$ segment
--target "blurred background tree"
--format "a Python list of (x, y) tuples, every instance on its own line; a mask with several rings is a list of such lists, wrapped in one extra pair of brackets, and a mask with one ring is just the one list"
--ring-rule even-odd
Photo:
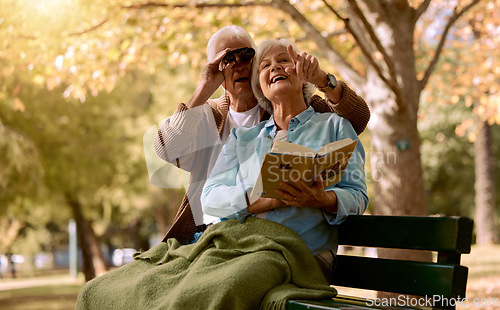
[[(500, 237), (498, 215), (499, 197), (495, 197), (495, 184), (499, 184), (498, 175), (493, 172), (498, 169), (498, 161), (493, 158), (499, 158), (498, 147), (498, 126), (494, 125), (500, 123), (500, 99), (498, 81), (500, 81), (497, 50), (500, 44), (499, 26), (500, 10), (497, 2), (488, 2), (472, 9), (467, 17), (457, 23), (456, 27), (451, 30), (449, 43), (443, 55), (438, 73), (432, 78), (431, 83), (435, 83), (425, 101), (428, 106), (421, 115), (425, 120), (431, 113), (435, 119), (443, 112), (442, 124), (449, 124), (459, 138), (463, 149), (457, 154), (464, 154), (461, 162), (465, 165), (460, 169), (457, 165), (449, 164), (444, 169), (449, 169), (447, 176), (453, 178), (452, 167), (461, 173), (462, 178), (455, 181), (455, 186), (463, 189), (462, 193), (475, 189), (475, 200), (470, 200), (471, 196), (456, 197), (456, 203), (463, 213), (466, 204), (475, 206), (468, 215), (475, 218), (476, 226), (476, 243), (481, 244), (498, 243)], [(440, 131), (436, 137), (437, 143), (456, 138), (449, 129), (447, 135)], [(436, 184), (438, 188), (452, 184), (441, 179), (441, 184)], [(420, 122), (425, 126), (429, 122)], [(436, 105), (441, 111), (436, 110)], [(428, 28), (432, 32), (432, 26)], [(473, 162), (474, 168), (470, 167)], [(431, 203), (432, 208), (436, 205)], [(474, 147), (470, 148), (472, 142)]]
[[(65, 242), (64, 238), (48, 237), (63, 234), (69, 217), (77, 219), (86, 279), (107, 269), (99, 246), (146, 248), (151, 235), (164, 234), (180, 201), (182, 190), (157, 189), (150, 185), (144, 161), (142, 135), (156, 122), (171, 115), (179, 102), (189, 100), (205, 61), (205, 47), (209, 37), (222, 26), (235, 23), (249, 30), (257, 43), (268, 37), (288, 37), (297, 41), (300, 48), (319, 57), (323, 68), (338, 75), (367, 100), (373, 113), (369, 126), (372, 201), (374, 213), (412, 215), (434, 213), (475, 216), (479, 242), (482, 228), (494, 237), (498, 212), (493, 195), (495, 160), (479, 160), (485, 168), (475, 173), (472, 169), (474, 155), (467, 141), (478, 141), (477, 145), (490, 146), (490, 158), (497, 158), (496, 144), (500, 119), (498, 107), (498, 57), (495, 52), (498, 45), (498, 1), (323, 1), (319, 0), (217, 1), (164, 2), (100, 0), (0, 0), (0, 159), (0, 212), (1, 228), (10, 238), (1, 241), (2, 251), (9, 251), (15, 240), (37, 240), (40, 249), (56, 247), (48, 244)], [(470, 183), (483, 170), (489, 183), (476, 182), (477, 201)], [(486, 127), (493, 131), (490, 141), (473, 138), (489, 136), (474, 129)], [(50, 231), (33, 238), (29, 231)]]

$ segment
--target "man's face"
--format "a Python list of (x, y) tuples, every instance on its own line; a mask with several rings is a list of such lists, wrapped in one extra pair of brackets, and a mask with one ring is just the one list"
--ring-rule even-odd
[[(223, 68), (224, 80), (223, 87), (230, 93), (235, 96), (242, 96), (252, 94), (250, 79), (250, 75), (252, 70), (252, 61), (243, 61), (240, 59), (241, 53), (235, 53), (234, 61), (230, 61), (226, 63), (224, 61), (221, 63)], [(218, 42), (216, 46), (216, 53), (228, 48), (232, 51), (244, 48), (251, 47), (250, 43), (237, 38), (227, 38), (229, 39), (224, 39)]]

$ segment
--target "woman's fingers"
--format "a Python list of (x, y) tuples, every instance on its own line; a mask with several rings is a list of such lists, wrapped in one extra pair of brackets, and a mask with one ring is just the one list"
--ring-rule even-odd
[(318, 63), (319, 65), (317, 58), (313, 56), (309, 56), (311, 57), (310, 62), (310, 66), (309, 66), (307, 75), (309, 79), (308, 80), (310, 83), (311, 81), (311, 79), (314, 75), (318, 67)]
[(297, 53), (291, 45), (287, 45), (287, 50), (291, 57), (295, 65), (293, 69), (288, 67), (285, 71), (289, 74), (295, 73), (299, 79), (312, 83), (319, 71), (320, 70), (319, 65), (317, 58), (304, 52)]
[(291, 57), (294, 63), (295, 62), (297, 61), (297, 54), (293, 48), (292, 45), (288, 45), (287, 48), (287, 50)]
[(288, 182), (280, 182), (280, 188), (276, 191), (282, 198), (280, 200), (288, 206), (297, 206), (320, 207), (324, 205), (325, 197), (325, 190), (324, 183), (322, 179), (321, 175), (316, 176), (314, 184), (309, 186), (301, 179), (293, 179)]
[(296, 196), (288, 192), (281, 190), (277, 189), (279, 190), (274, 191), (282, 197), (281, 200), (283, 202), (289, 201), (293, 201), (296, 200)]

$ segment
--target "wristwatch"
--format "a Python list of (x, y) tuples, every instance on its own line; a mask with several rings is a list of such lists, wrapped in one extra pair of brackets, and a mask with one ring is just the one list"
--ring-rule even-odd
[(326, 92), (328, 88), (334, 89), (337, 85), (337, 80), (335, 76), (333, 74), (327, 73), (326, 78), (327, 76), (327, 86), (321, 88), (316, 86), (317, 89), (322, 92)]

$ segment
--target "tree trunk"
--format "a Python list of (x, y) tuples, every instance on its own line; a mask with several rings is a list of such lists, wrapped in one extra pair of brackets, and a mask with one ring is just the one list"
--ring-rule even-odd
[(397, 106), (389, 89), (383, 86), (381, 80), (371, 79), (368, 87), (377, 97), (372, 96), (370, 102), (379, 112), (370, 120), (369, 127), (372, 136), (371, 143), (371, 153), (367, 156), (371, 163), (371, 178), (376, 193), (372, 198), (375, 214), (389, 215), (427, 215), (426, 200), (420, 154), (420, 139), (418, 134), (416, 117), (409, 116), (407, 111), (397, 111)]
[(67, 200), (72, 212), (77, 225), (77, 235), (79, 248), (81, 249), (82, 255), (82, 263), (84, 276), (86, 281), (93, 279), (97, 275), (102, 274), (106, 272), (106, 265), (99, 247), (99, 244), (93, 230), (83, 214), (81, 205), (78, 200), (67, 195)]
[[(387, 61), (377, 61), (379, 72), (372, 66), (367, 68), (366, 81), (361, 85), (355, 85), (356, 89), (360, 89), (371, 108), (372, 117), (368, 125), (371, 135), (371, 154), (366, 157), (370, 159), (375, 194), (372, 198), (375, 214), (406, 216), (420, 216), (427, 215), (427, 199), (425, 193), (420, 148), (420, 139), (417, 126), (417, 117), (420, 95), (420, 88), (416, 76), (413, 42), (414, 25), (412, 21), (412, 10), (406, 5), (386, 5), (379, 2), (361, 1), (365, 4), (364, 9), (365, 15), (380, 39), (380, 44), (385, 51)], [(431, 261), (432, 257), (430, 252), (384, 249), (378, 249), (378, 257), (418, 261)], [(359, 37), (367, 36), (363, 32), (362, 20), (352, 21), (352, 26), (359, 30)], [(378, 298), (397, 298), (398, 294), (378, 292)], [(382, 74), (387, 81), (382, 80)]]
[(109, 265), (104, 258), (103, 254), (100, 247), (100, 243), (93, 229), (91, 224), (86, 220), (88, 229), (89, 235), (88, 235), (90, 243), (92, 256), (92, 261), (94, 268), (96, 276), (102, 275), (102, 274), (106, 273), (109, 268)]
[(142, 222), (140, 217), (138, 217), (131, 221), (128, 226), (128, 236), (129, 234), (131, 241), (132, 239), (134, 249), (142, 251), (147, 251), (149, 248), (149, 240), (146, 238), (142, 237), (140, 233), (140, 229)]
[(168, 230), (169, 220), (168, 222), (169, 216), (167, 208), (162, 205), (158, 206), (156, 206), (153, 212), (153, 214), (159, 235), (164, 236), (165, 236)]
[[(417, 126), (416, 116), (408, 115), (408, 109), (404, 110), (398, 109), (393, 93), (385, 85), (381, 80), (374, 76), (373, 78), (368, 78), (369, 83), (367, 87), (371, 92), (369, 101), (379, 112), (370, 120), (369, 127), (372, 135), (371, 144), (371, 153), (367, 156), (371, 163), (371, 177), (375, 194), (371, 197), (374, 207), (374, 214), (385, 215), (412, 216), (419, 216), (426, 215), (426, 200), (420, 154), (420, 141)], [(419, 261), (431, 261), (431, 252), (385, 249), (377, 249), (378, 257), (384, 258)], [(378, 292), (377, 298), (398, 298), (399, 294)], [(407, 100), (412, 100), (408, 96)]]
[(481, 245), (488, 244), (494, 244), (499, 242), (499, 231), (495, 224), (494, 183), (493, 172), (493, 163), (491, 145), (492, 144), (490, 125), (485, 121), (481, 121), (480, 126), (479, 133), (474, 143), (475, 157), (475, 201), (476, 243)]
[(91, 243), (89, 239), (89, 235), (90, 235), (87, 221), (84, 218), (82, 212), (81, 207), (79, 202), (73, 199), (69, 198), (68, 202), (72, 210), (73, 216), (76, 222), (77, 226), (77, 234), (78, 244), (82, 254), (82, 265), (83, 271), (85, 278), (85, 282), (95, 278), (95, 270), (93, 265), (92, 258)]

